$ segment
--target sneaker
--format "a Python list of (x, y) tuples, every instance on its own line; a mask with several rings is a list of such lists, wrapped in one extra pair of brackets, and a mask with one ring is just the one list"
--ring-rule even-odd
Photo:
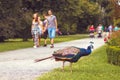
[(44, 43), (43, 47), (47, 47), (46, 43), (45, 45)]
[(40, 45), (35, 46), (38, 47), (40, 47)]
[(54, 48), (54, 45), (51, 45), (50, 48)]
[(37, 48), (37, 46), (33, 46), (33, 48)]

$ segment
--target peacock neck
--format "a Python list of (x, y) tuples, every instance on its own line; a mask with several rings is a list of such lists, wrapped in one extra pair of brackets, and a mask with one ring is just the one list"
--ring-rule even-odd
[(91, 49), (87, 49), (87, 54), (90, 54), (91, 53)]

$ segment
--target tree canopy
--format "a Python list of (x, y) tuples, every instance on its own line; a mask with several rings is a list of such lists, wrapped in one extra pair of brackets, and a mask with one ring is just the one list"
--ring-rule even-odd
[[(5, 39), (12, 38), (17, 38), (15, 37), (23, 38), (23, 40), (27, 40), (31, 35), (30, 31), (32, 18), (32, 14), (35, 12), (38, 12), (42, 18), (42, 12), (49, 10), (47, 9), (51, 9), (53, 10), (53, 14), (57, 16), (59, 30), (60, 29), (64, 35), (68, 33), (73, 34), (86, 32), (87, 26), (91, 24), (98, 25), (98, 23), (103, 23), (107, 24), (110, 21), (109, 19), (112, 14), (111, 15), (112, 10), (112, 8), (108, 7), (112, 5), (109, 4), (109, 0), (0, 0), (0, 41), (4, 41)], [(102, 20), (104, 19), (105, 21)], [(109, 11), (110, 9), (111, 11)], [(104, 13), (104, 15), (102, 14)], [(108, 19), (109, 21), (107, 21)], [(104, 12), (103, 11), (104, 9)]]

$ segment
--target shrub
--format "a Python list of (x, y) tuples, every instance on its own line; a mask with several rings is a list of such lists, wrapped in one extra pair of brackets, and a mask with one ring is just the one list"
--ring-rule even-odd
[(107, 46), (106, 53), (107, 51), (108, 62), (115, 65), (119, 65), (120, 67), (120, 47), (114, 46)]
[(120, 30), (118, 31), (113, 32), (108, 43), (108, 45), (115, 46), (120, 46)]
[(120, 26), (120, 19), (116, 19), (115, 21), (114, 19), (114, 25)]
[(108, 62), (115, 65), (119, 65), (120, 67), (120, 31), (115, 31), (117, 32), (113, 32), (111, 36), (109, 41), (108, 42), (107, 49), (106, 49), (108, 60)]

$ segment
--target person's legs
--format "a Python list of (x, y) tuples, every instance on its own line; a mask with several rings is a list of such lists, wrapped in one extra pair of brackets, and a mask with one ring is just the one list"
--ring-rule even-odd
[(48, 31), (47, 30), (45, 31), (43, 37), (44, 35), (44, 47), (48, 46), (47, 45), (47, 39)]
[(38, 40), (37, 48), (38, 47), (40, 46), (41, 37), (39, 35)]
[(54, 38), (51, 39), (51, 44), (54, 44)]
[(34, 40), (35, 36), (33, 29), (31, 32), (33, 42), (34, 44)]
[(51, 32), (51, 28), (48, 28), (48, 33), (49, 39), (51, 35), (50, 36)]
[(52, 28), (51, 33), (51, 48), (55, 47), (54, 46), (54, 42), (55, 34), (55, 28)]
[(37, 44), (37, 47), (41, 46), (40, 45), (41, 39), (42, 31), (39, 27), (38, 32), (38, 36), (37, 34), (38, 38), (37, 42), (38, 40)]
[(54, 46), (54, 39), (52, 39), (54, 38), (50, 39), (51, 44), (50, 48), (53, 48)]
[(38, 40), (38, 35), (35, 31), (34, 36), (34, 46), (32, 47), (37, 48), (39, 38)]

